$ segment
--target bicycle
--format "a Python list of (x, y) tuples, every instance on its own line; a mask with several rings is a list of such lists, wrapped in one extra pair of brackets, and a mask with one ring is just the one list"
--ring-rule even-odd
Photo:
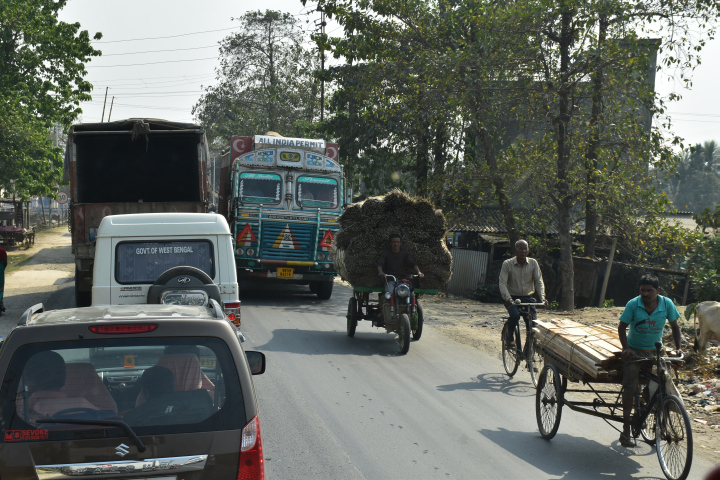
[(657, 374), (653, 374), (650, 370), (642, 369), (639, 374), (649, 381), (635, 392), (634, 409), (631, 419), (631, 431), (634, 438), (641, 436), (646, 443), (656, 445), (658, 458), (664, 474), (670, 479), (684, 479), (688, 476), (692, 462), (693, 445), (690, 420), (681, 399), (667, 391), (668, 376), (666, 362), (683, 362), (685, 357), (662, 357), (660, 353), (663, 344), (656, 342), (656, 359), (637, 359), (631, 363), (655, 363)]
[[(538, 374), (542, 369), (544, 361), (542, 354), (536, 345), (536, 341), (533, 329), (535, 322), (530, 306), (544, 306), (544, 303), (523, 303), (518, 299), (514, 302), (520, 313), (522, 321), (518, 321), (514, 334), (515, 340), (515, 345), (511, 347), (507, 341), (507, 331), (509, 318), (506, 320), (502, 330), (502, 354), (503, 364), (506, 372), (510, 378), (514, 376), (521, 362), (525, 360), (533, 385), (537, 388), (537, 380)], [(522, 335), (522, 330), (525, 330), (525, 335)], [(523, 348), (523, 338), (525, 339)]]

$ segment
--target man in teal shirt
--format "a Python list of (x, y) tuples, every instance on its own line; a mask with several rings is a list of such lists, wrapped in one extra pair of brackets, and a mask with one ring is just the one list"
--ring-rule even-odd
[[(658, 278), (650, 274), (641, 276), (640, 283), (640, 295), (627, 303), (621, 316), (618, 331), (619, 338), (623, 348), (623, 360), (627, 362), (641, 358), (655, 358), (655, 342), (662, 342), (663, 331), (666, 321), (669, 321), (677, 351), (681, 354), (681, 335), (677, 320), (680, 315), (672, 300), (659, 294), (660, 289)], [(630, 447), (634, 446), (630, 433), (630, 416), (633, 405), (635, 392), (638, 386), (640, 367), (639, 363), (626, 363), (623, 369), (623, 393), (622, 397), (623, 413), (623, 431), (620, 437), (620, 442), (623, 446)]]

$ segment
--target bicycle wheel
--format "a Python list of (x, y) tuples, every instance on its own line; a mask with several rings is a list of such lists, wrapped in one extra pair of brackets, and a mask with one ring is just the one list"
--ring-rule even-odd
[(538, 342), (533, 333), (531, 334), (526, 343), (528, 346), (528, 352), (526, 360), (528, 369), (529, 370), (533, 386), (537, 387), (539, 374), (542, 370), (544, 366), (544, 356), (538, 346)]
[(693, 449), (692, 434), (689, 417), (684, 407), (675, 396), (666, 396), (663, 402), (662, 409), (656, 409), (656, 446), (659, 462), (663, 472), (669, 480), (683, 480), (687, 478), (692, 464)]
[[(507, 342), (507, 321), (502, 330), (501, 337), (502, 335), (502, 358), (504, 367), (507, 374), (511, 377), (516, 373), (520, 362), (520, 358), (517, 352), (516, 346), (510, 347)], [(519, 333), (516, 328), (515, 334), (519, 339)]]
[(561, 377), (556, 367), (551, 364), (546, 364), (540, 373), (536, 393), (536, 417), (538, 426), (542, 437), (549, 440), (555, 436), (558, 430), (561, 417), (563, 401), (563, 389), (561, 385)]

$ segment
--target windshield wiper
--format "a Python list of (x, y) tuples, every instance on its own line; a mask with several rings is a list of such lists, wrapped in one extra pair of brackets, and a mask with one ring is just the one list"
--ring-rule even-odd
[(128, 424), (122, 421), (108, 420), (71, 419), (51, 419), (41, 419), (35, 420), (35, 423), (40, 424), (54, 423), (57, 424), (67, 424), (90, 425), (108, 426), (120, 428), (134, 441), (140, 453), (144, 452), (147, 448), (135, 433)]

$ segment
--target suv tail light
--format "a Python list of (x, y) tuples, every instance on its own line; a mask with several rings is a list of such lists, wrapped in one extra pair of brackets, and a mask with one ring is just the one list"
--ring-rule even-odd
[(243, 427), (241, 435), (241, 449), (239, 467), (237, 480), (264, 480), (264, 461), (262, 449), (261, 431), (258, 417), (256, 416)]
[(240, 300), (236, 302), (224, 302), (224, 311), (228, 318), (234, 325), (239, 326), (241, 325), (240, 310), (241, 304)]

